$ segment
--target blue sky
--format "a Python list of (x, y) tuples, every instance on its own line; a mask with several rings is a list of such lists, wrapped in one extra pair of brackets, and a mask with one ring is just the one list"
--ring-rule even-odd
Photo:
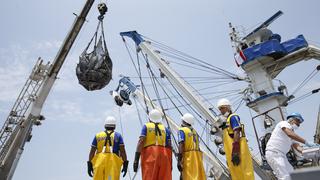
[[(96, 17), (98, 13), (96, 9), (97, 1), (87, 17), (88, 21), (84, 26), (63, 66), (43, 109), (46, 120), (41, 127), (34, 127), (32, 141), (26, 144), (25, 149), (14, 176), (14, 180), (27, 179), (39, 180), (44, 179), (49, 180), (66, 179), (71, 180), (88, 179), (86, 172), (86, 163), (91, 142), (94, 134), (102, 130), (104, 118), (109, 114), (113, 114), (119, 117), (119, 112), (108, 93), (112, 89), (116, 87), (119, 73), (136, 76), (118, 32), (130, 30), (136, 30), (140, 33), (215, 65), (233, 72), (241, 73), (241, 70), (236, 67), (233, 60), (233, 52), (228, 35), (228, 23), (232, 22), (235, 26), (241, 26), (248, 31), (280, 9), (285, 14), (270, 26), (273, 31), (282, 35), (282, 39), (287, 40), (303, 33), (309, 43), (320, 46), (319, 15), (318, 11), (319, 1), (311, 0), (307, 3), (296, 0), (275, 1), (277, 0), (264, 1), (250, 0), (246, 1), (216, 0), (185, 1), (181, 0), (171, 1), (167, 0), (159, 1), (142, 0), (130, 1), (108, 1), (109, 10), (105, 19), (105, 30), (109, 51), (114, 64), (113, 81), (104, 89), (100, 91), (89, 92), (79, 85), (75, 73), (75, 67), (78, 61), (78, 57), (87, 44), (96, 26)], [(62, 42), (74, 19), (73, 12), (78, 13), (85, 1), (61, 0), (50, 1), (32, 0), (26, 1), (13, 0), (2, 2), (0, 8), (1, 33), (0, 38), (0, 124), (2, 125), (39, 55), (48, 62), (53, 60)], [(132, 163), (137, 140), (141, 126), (136, 115), (134, 107), (124, 107), (121, 111), (121, 115), (124, 126), (124, 138), (130, 163), (129, 167), (132, 176)], [(304, 115), (306, 120), (298, 132), (306, 138), (312, 140), (320, 98), (318, 94), (314, 96), (288, 107), (288, 112), (298, 111)], [(292, 90), (318, 65), (319, 61), (312, 60), (301, 62), (286, 69), (278, 77)], [(303, 88), (302, 93), (320, 87), (319, 74)], [(243, 108), (239, 112), (244, 122), (248, 127), (249, 134), (253, 134), (247, 109)], [(250, 145), (254, 147), (255, 139), (249, 137)], [(174, 173), (177, 171), (174, 163)]]

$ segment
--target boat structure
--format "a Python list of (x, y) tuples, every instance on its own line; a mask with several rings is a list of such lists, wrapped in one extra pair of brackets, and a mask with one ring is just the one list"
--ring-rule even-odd
[[(128, 68), (134, 69), (136, 76), (129, 76), (124, 72), (119, 75), (112, 76), (119, 79), (118, 87), (111, 87), (112, 91), (106, 95), (118, 93), (125, 103), (121, 104), (114, 103), (120, 110), (125, 106), (135, 106), (138, 124), (142, 125), (147, 122), (146, 115), (152, 109), (158, 109), (163, 115), (163, 124), (172, 131), (173, 157), (177, 159), (178, 149), (178, 131), (180, 124), (180, 117), (187, 112), (192, 114), (196, 119), (194, 127), (198, 133), (200, 141), (200, 146), (203, 156), (207, 179), (231, 179), (224, 152), (222, 132), (221, 126), (224, 124), (216, 105), (217, 100), (221, 98), (227, 98), (231, 100), (233, 109), (236, 113), (239, 108), (246, 108), (250, 110), (251, 116), (244, 124), (250, 123), (253, 128), (248, 134), (254, 134), (249, 144), (253, 148), (251, 154), (256, 179), (276, 179), (265, 157), (266, 145), (276, 124), (286, 120), (288, 106), (310, 96), (319, 96), (320, 87), (312, 90), (301, 96), (295, 97), (296, 93), (320, 71), (320, 64), (310, 71), (310, 75), (294, 90), (289, 90), (283, 82), (277, 78), (286, 68), (299, 62), (310, 60), (320, 61), (320, 47), (310, 44), (303, 35), (298, 35), (294, 38), (285, 40), (278, 34), (270, 30), (269, 25), (282, 15), (280, 10), (248, 34), (240, 35), (238, 29), (229, 23), (231, 45), (234, 50), (234, 61), (229, 61), (235, 66), (242, 70), (243, 74), (233, 73), (207, 61), (194, 57), (146, 36), (142, 33), (134, 30), (119, 33), (128, 54)], [(11, 180), (25, 146), (31, 139), (31, 133), (34, 126), (39, 126), (46, 117), (41, 113), (43, 105), (75, 40), (85, 21), (88, 14), (95, 0), (87, 0), (81, 12), (76, 18), (73, 24), (53, 62), (45, 62), (39, 57), (1, 129), (0, 134), (0, 179)], [(111, 79), (112, 65), (104, 38), (102, 26), (103, 41), (95, 34), (85, 51), (87, 51), (91, 42), (95, 40), (93, 52), (81, 55), (81, 61), (77, 66), (77, 74), (80, 84), (90, 91), (104, 88)], [(290, 162), (296, 170), (290, 177), (297, 180), (303, 176), (312, 178), (320, 175), (320, 147), (304, 148), (301, 154), (293, 150), (287, 155)], [(320, 110), (315, 124), (314, 143), (320, 143)], [(102, 84), (96, 79), (107, 74)], [(89, 63), (100, 58), (100, 63)], [(99, 23), (102, 23), (103, 18), (99, 18)], [(95, 75), (94, 69), (99, 69)], [(103, 60), (108, 63), (103, 65)], [(135, 175), (129, 179), (135, 179)], [(127, 128), (123, 124), (123, 129)]]

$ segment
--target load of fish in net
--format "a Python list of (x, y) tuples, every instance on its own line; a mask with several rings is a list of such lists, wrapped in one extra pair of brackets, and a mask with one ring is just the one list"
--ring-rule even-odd
[[(99, 21), (96, 32), (87, 46), (79, 58), (79, 62), (76, 68), (76, 74), (80, 84), (89, 91), (98, 90), (103, 88), (109, 83), (112, 78), (112, 67), (113, 65), (107, 49), (103, 28), (103, 17), (102, 15), (98, 17)], [(94, 39), (93, 47), (93, 51), (88, 52), (88, 50), (93, 41)], [(98, 40), (98, 37), (99, 29), (101, 29), (101, 34)]]

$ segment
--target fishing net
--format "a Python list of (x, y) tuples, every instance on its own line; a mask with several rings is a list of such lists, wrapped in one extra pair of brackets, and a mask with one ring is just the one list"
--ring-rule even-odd
[[(89, 43), (82, 53), (79, 58), (79, 62), (76, 68), (76, 74), (80, 84), (89, 91), (98, 90), (103, 88), (109, 83), (112, 78), (112, 62), (107, 49), (103, 28), (103, 16), (99, 16), (99, 22), (96, 31), (93, 36)], [(89, 47), (93, 44), (93, 50), (90, 52), (88, 52)], [(98, 39), (99, 28), (101, 29), (101, 33)], [(94, 39), (94, 44), (93, 42)]]

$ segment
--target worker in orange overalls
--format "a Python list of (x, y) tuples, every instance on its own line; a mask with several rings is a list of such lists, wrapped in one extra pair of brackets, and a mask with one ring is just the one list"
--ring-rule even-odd
[(162, 118), (162, 114), (158, 109), (153, 109), (149, 114), (149, 118), (150, 122), (147, 123), (143, 126), (136, 150), (134, 164), (133, 163), (134, 172), (137, 172), (140, 156), (141, 154), (141, 158), (142, 178), (144, 180), (172, 180), (172, 158), (171, 137), (171, 133), (169, 129), (164, 127), (164, 126), (161, 122)]
[(199, 141), (199, 137), (197, 133), (193, 127), (192, 126), (194, 123), (194, 118), (192, 114), (186, 113), (181, 117), (182, 123), (178, 133), (179, 150), (177, 167), (181, 174), (183, 180), (204, 180), (207, 178), (206, 177), (203, 165), (203, 158), (201, 150), (200, 152)]
[(89, 161), (87, 162), (88, 168), (88, 173), (91, 178), (93, 172), (93, 179), (96, 180), (120, 180), (120, 171), (122, 165), (123, 178), (127, 172), (128, 162), (123, 140), (123, 139), (120, 133), (114, 131), (116, 126), (116, 120), (113, 116), (108, 116), (105, 121), (105, 131), (96, 134), (92, 143), (90, 152), (89, 157)]

